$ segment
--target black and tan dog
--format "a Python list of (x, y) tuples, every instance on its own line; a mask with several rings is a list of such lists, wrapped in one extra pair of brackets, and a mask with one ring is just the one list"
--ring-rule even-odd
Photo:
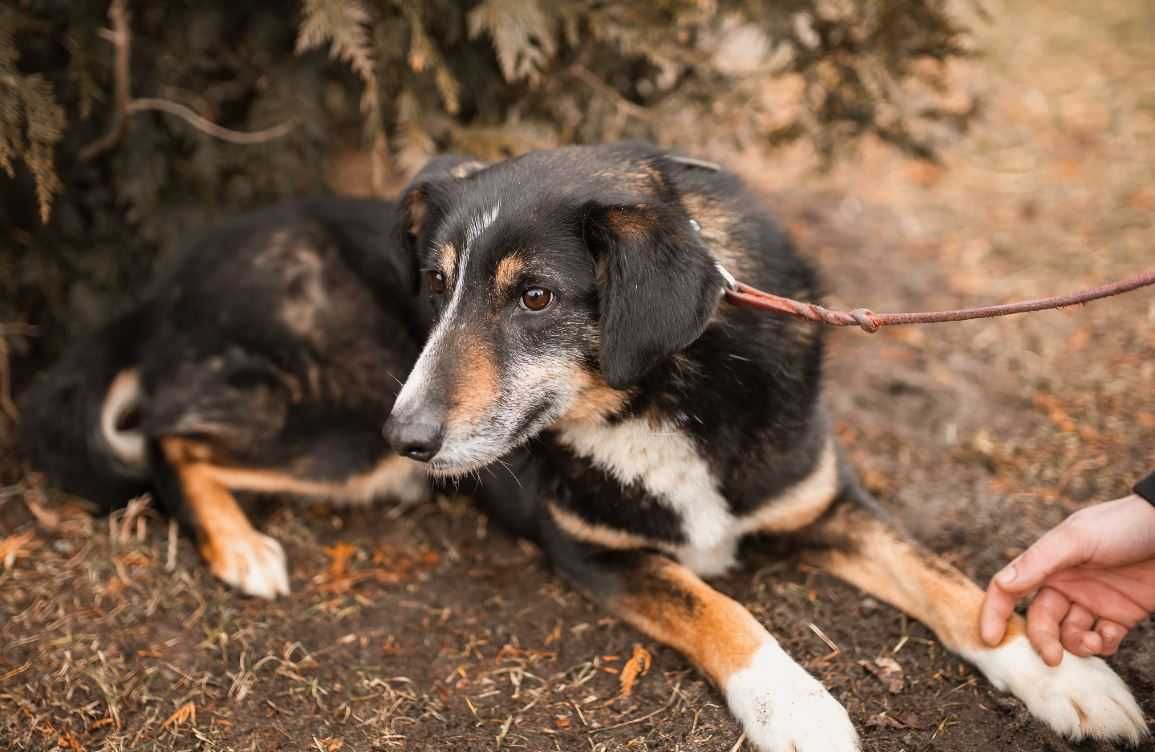
[[(65, 489), (109, 507), (151, 490), (165, 509), (191, 527), (214, 574), (248, 594), (270, 597), (289, 592), (285, 554), (278, 542), (254, 529), (234, 499), (234, 491), (274, 492), (355, 501), (386, 495), (414, 500), (427, 494), (427, 475), (420, 464), (391, 452), (380, 427), (423, 342), (429, 319), (412, 304), (417, 275), (413, 256), (402, 250), (393, 202), (320, 199), (286, 203), (245, 217), (204, 233), (160, 273), (141, 303), (90, 336), (83, 337), (21, 397), (21, 441), (29, 462)], [(430, 169), (448, 168), (448, 162), (434, 162)]]
[(789, 537), (801, 543), (808, 560), (928, 624), (948, 648), (974, 662), (995, 685), (1020, 697), (1034, 714), (1065, 735), (1139, 740), (1147, 732), (1143, 716), (1124, 683), (1100, 659), (1068, 655), (1052, 669), (1031, 650), (1018, 618), (1001, 647), (987, 648), (977, 635), (981, 589), (944, 561), (919, 547), (882, 516), (842, 461), (820, 404), (823, 338), (815, 325), (718, 305), (726, 269), (755, 287), (803, 299), (816, 299), (818, 283), (758, 202), (730, 174), (638, 144), (535, 152), (461, 176), (429, 174), (401, 199), (408, 241), (419, 256), (436, 324), (394, 406), (386, 431), (395, 448), (441, 475), (463, 475), (505, 456), (531, 492), (506, 498), (495, 512), (535, 537), (564, 576), (639, 630), (681, 651), (718, 685), (756, 748), (774, 752), (844, 752), (858, 749), (857, 735), (840, 703), (787, 654), (743, 606), (709, 587), (702, 578), (728, 571), (761, 536)]

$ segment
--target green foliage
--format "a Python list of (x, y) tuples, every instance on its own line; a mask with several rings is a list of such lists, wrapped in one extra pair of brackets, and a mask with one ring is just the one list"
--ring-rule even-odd
[(85, 148), (109, 132), (116, 106), (113, 46), (108, 42), (108, 0), (20, 0), (15, 9), (0, 10), (0, 169), (0, 225), (16, 229), (0, 244), (0, 319), (16, 316), (42, 324), (100, 316), (120, 290), (135, 290), (156, 249), (177, 243), (223, 209), (239, 209), (280, 196), (328, 190), (332, 167), (356, 151), (369, 166), (371, 191), (383, 193), (439, 150), (460, 150), (488, 159), (563, 143), (639, 137), (706, 153), (718, 145), (760, 147), (804, 139), (826, 158), (835, 158), (865, 134), (873, 134), (915, 154), (931, 157), (938, 142), (972, 112), (950, 97), (948, 62), (967, 53), (967, 33), (946, 0), (569, 0), (302, 0), (298, 6), (276, 0), (207, 4), (191, 0), (129, 1), (132, 42), (130, 96), (168, 100), (233, 131), (261, 131), (292, 120), (296, 126), (286, 135), (254, 145), (227, 144), (169, 112), (129, 111), (112, 147), (90, 161), (79, 158)]

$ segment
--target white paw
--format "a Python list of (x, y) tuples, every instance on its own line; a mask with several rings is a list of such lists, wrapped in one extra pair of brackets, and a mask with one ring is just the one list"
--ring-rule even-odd
[(969, 652), (963, 655), (976, 664), (997, 688), (1010, 692), (1023, 701), (1031, 713), (1045, 722), (1058, 733), (1076, 740), (1089, 737), (1107, 740), (1127, 740), (1135, 744), (1149, 733), (1142, 713), (1127, 686), (1104, 661), (1098, 658), (1082, 658), (1066, 652), (1059, 666), (1049, 668), (1035, 652), (1026, 637), (1019, 637), (997, 648)]
[(213, 546), (206, 548), (205, 554), (213, 574), (230, 585), (249, 595), (270, 599), (290, 592), (286, 556), (280, 543), (274, 539), (255, 531), (251, 531), (241, 535), (235, 535), (215, 541)]
[(860, 749), (858, 735), (842, 705), (815, 679), (789, 657), (775, 641), (762, 646), (747, 667), (732, 674), (726, 683), (725, 692), (730, 709), (741, 722), (751, 745), (761, 752), (856, 752)]

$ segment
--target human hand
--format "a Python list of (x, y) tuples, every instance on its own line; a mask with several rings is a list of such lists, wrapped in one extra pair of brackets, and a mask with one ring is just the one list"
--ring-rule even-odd
[(1081, 509), (1050, 531), (995, 576), (988, 587), (980, 615), (980, 630), (983, 641), (996, 646), (1002, 639), (1016, 602), (1034, 590), (1039, 592), (1027, 612), (1027, 634), (1033, 646), (1047, 664), (1059, 665), (1064, 648), (1079, 656), (1114, 654), (1127, 631), (1155, 611), (1155, 506), (1135, 494), (1130, 496)]

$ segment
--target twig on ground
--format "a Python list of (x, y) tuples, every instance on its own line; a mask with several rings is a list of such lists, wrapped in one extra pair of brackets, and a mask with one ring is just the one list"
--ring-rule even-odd
[(81, 161), (90, 160), (115, 146), (123, 134), (127, 118), (132, 113), (146, 111), (160, 111), (179, 117), (193, 127), (217, 139), (232, 143), (243, 144), (263, 143), (284, 136), (296, 127), (296, 120), (292, 119), (271, 128), (253, 132), (236, 131), (219, 125), (202, 116), (183, 104), (160, 98), (133, 98), (131, 94), (131, 49), (132, 41), (126, 0), (112, 0), (108, 13), (112, 28), (101, 32), (102, 36), (113, 44), (115, 52), (114, 71), (115, 101), (111, 122), (105, 134), (79, 151)]
[(681, 680), (679, 679), (672, 692), (669, 700), (663, 706), (652, 712), (636, 718), (631, 719), (615, 724), (591, 730), (589, 733), (591, 735), (613, 730), (645, 721), (667, 711), (675, 704), (678, 699), (681, 686)]

